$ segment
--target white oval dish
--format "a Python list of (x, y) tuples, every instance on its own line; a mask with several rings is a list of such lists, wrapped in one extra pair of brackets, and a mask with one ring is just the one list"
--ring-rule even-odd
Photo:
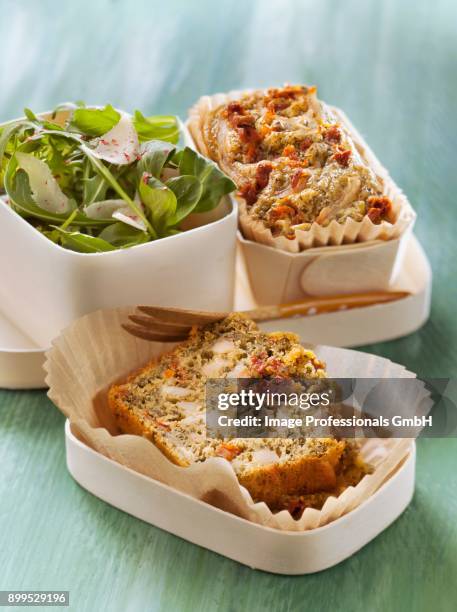
[(44, 380), (45, 374), (43, 368), (45, 358), (43, 349), (39, 347), (8, 320), (0, 315), (0, 388), (24, 389), (31, 388), (41, 388), (45, 386)]
[(281, 531), (256, 524), (219, 509), (127, 468), (94, 451), (74, 436), (67, 420), (65, 428), (67, 466), (71, 475), (81, 486), (104, 501), (140, 519), (203, 547), (253, 568), (280, 574), (306, 574), (321, 571), (339, 563), (359, 550), (397, 519), (410, 502), (414, 491), (415, 467), (415, 446), (413, 442), (410, 453), (402, 465), (381, 487), (378, 491), (359, 507), (325, 526), (304, 532)]

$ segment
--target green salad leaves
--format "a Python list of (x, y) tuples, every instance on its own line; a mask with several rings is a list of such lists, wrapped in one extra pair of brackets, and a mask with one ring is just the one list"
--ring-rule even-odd
[(179, 233), (181, 223), (189, 214), (206, 212), (216, 207), (222, 196), (235, 190), (235, 184), (218, 169), (216, 165), (189, 148), (179, 149), (177, 145), (180, 134), (178, 122), (174, 116), (146, 117), (138, 110), (132, 116), (109, 105), (100, 108), (67, 104), (57, 107), (51, 116), (41, 117), (26, 108), (25, 119), (9, 123), (0, 129), (0, 193), (6, 194), (7, 204), (49, 239), (65, 248), (85, 253), (96, 253), (131, 247)]

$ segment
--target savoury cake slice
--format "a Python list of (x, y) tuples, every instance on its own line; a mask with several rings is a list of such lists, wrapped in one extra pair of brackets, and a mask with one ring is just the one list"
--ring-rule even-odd
[(205, 382), (211, 378), (237, 378), (292, 377), (325, 378), (324, 365), (313, 352), (304, 348), (295, 334), (278, 332), (268, 333), (260, 331), (254, 322), (238, 314), (232, 314), (223, 320), (200, 328), (194, 328), (187, 340), (131, 376), (124, 384), (112, 386), (109, 392), (109, 404), (121, 432), (143, 436), (150, 440), (175, 464), (185, 467), (212, 457), (222, 457), (230, 462), (241, 485), (246, 487), (255, 501), (264, 501), (273, 509), (283, 509), (282, 500), (291, 495), (304, 495), (335, 490), (348, 442), (329, 438), (301, 438), (297, 439), (263, 438), (237, 438), (226, 441), (206, 437), (205, 410)]
[(391, 224), (396, 220), (392, 203), (385, 193), (383, 181), (375, 172), (361, 154), (349, 131), (330, 107), (318, 99), (316, 87), (286, 85), (280, 88), (240, 92), (236, 98), (229, 96), (215, 96), (214, 108), (205, 104), (206, 96), (191, 110), (190, 130), (203, 153), (219, 164), (222, 170), (235, 181), (249, 217), (271, 231), (273, 237), (283, 236), (294, 241), (296, 230), (309, 230), (314, 222), (325, 228), (333, 221), (343, 225), (349, 218), (360, 223), (366, 216), (375, 226), (385, 222)]

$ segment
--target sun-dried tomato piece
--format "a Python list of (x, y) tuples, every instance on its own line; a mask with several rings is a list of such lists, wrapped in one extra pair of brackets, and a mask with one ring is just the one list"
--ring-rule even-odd
[[(265, 370), (267, 374), (272, 376), (279, 377), (283, 376), (287, 371), (287, 366), (279, 359), (274, 357), (270, 357), (267, 362)], [(286, 234), (286, 239), (288, 236)]]
[(392, 208), (392, 202), (388, 197), (384, 196), (370, 196), (367, 200), (367, 204), (368, 210), (367, 215), (373, 223), (379, 223), (383, 219), (387, 217), (390, 212)]
[(344, 167), (348, 166), (351, 155), (351, 151), (352, 150), (348, 149), (347, 150), (337, 151), (333, 156), (333, 157), (337, 163)]
[(267, 91), (267, 98), (271, 99), (280, 98), (293, 98), (299, 95), (303, 95), (307, 92), (307, 88), (301, 86), (287, 85), (282, 88), (272, 88)]
[(304, 173), (302, 169), (297, 169), (293, 175), (291, 181), (291, 187), (294, 192), (298, 192), (304, 189), (310, 175)]
[(250, 142), (247, 147), (245, 151), (245, 158), (247, 163), (252, 163), (256, 161), (258, 157), (258, 150), (255, 142)]
[(257, 199), (257, 191), (256, 186), (254, 181), (248, 181), (243, 184), (240, 188), (238, 192), (239, 196), (245, 199), (247, 205), (250, 206), (254, 204)]
[(244, 110), (242, 106), (239, 102), (231, 102), (227, 105), (226, 109), (226, 113), (228, 116), (234, 114), (243, 114)]
[[(286, 219), (290, 221), (292, 225), (296, 225), (304, 221), (304, 212), (297, 208), (292, 202), (286, 202), (282, 204), (275, 207), (270, 210), (269, 217), (269, 222), (274, 224), (278, 221)], [(292, 239), (295, 237), (294, 231), (290, 229), (290, 236), (286, 236)]]
[(297, 186), (298, 185), (303, 174), (303, 172), (301, 169), (297, 169), (291, 179), (291, 186), (293, 190), (296, 190)]
[(216, 456), (221, 457), (231, 462), (237, 455), (241, 453), (241, 449), (235, 446), (228, 443), (223, 443), (217, 448), (215, 452)]
[(250, 361), (251, 369), (256, 373), (260, 375), (264, 372), (264, 368), (265, 368), (268, 357), (266, 351), (261, 351), (260, 353), (252, 355)]
[(320, 359), (314, 358), (312, 360), (313, 366), (317, 369), (325, 369), (326, 365), (325, 362), (318, 360)]
[(256, 202), (259, 192), (267, 186), (269, 181), (269, 176), (273, 168), (272, 162), (262, 161), (257, 166), (254, 180), (248, 181), (241, 186), (238, 193), (240, 197), (244, 198), (246, 202), (249, 206), (254, 204)]
[(275, 112), (279, 112), (283, 110), (284, 110), (290, 106), (290, 101), (288, 100), (276, 100), (271, 102), (272, 105), (275, 110)]
[(275, 221), (283, 219), (292, 218), (296, 215), (297, 209), (292, 204), (286, 203), (275, 207), (271, 209), (270, 214), (270, 220), (274, 222)]
[(256, 161), (258, 151), (257, 147), (262, 138), (254, 126), (248, 125), (243, 125), (236, 128), (240, 138), (241, 142), (247, 145), (244, 149), (246, 160), (249, 163)]
[(284, 110), (289, 107), (294, 98), (307, 92), (306, 88), (299, 86), (286, 86), (282, 88), (272, 88), (268, 90), (264, 98), (264, 105), (270, 113), (275, 114), (280, 111)]
[(342, 137), (340, 129), (335, 125), (334, 125), (324, 131), (324, 138), (328, 141), (339, 143), (340, 142)]
[(297, 153), (296, 149), (294, 145), (286, 145), (283, 150), (282, 152), (282, 156), (291, 158), (292, 159), (296, 160), (297, 158)]
[(256, 130), (256, 120), (255, 116), (251, 114), (238, 102), (231, 102), (226, 106), (224, 113), (231, 127), (236, 130), (241, 141), (245, 145), (244, 149), (245, 161), (248, 163), (254, 162), (258, 157), (257, 144), (262, 141), (262, 135)]
[(267, 161), (263, 161), (257, 165), (255, 178), (256, 180), (256, 187), (258, 191), (262, 190), (268, 185), (270, 173), (271, 173), (273, 169), (273, 165)]
[(239, 115), (233, 115), (230, 119), (230, 123), (232, 127), (239, 128), (248, 128), (255, 127), (255, 117), (252, 115), (243, 114)]
[(299, 146), (300, 150), (305, 151), (313, 144), (313, 140), (309, 137), (305, 137)]
[(241, 140), (246, 143), (257, 142), (261, 140), (261, 138), (257, 131), (253, 126), (246, 123), (238, 126), (238, 130)]

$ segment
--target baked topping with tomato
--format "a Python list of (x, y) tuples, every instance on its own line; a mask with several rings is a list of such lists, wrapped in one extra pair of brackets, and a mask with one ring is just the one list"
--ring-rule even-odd
[(331, 108), (318, 100), (315, 87), (287, 85), (285, 87), (251, 92), (213, 110), (206, 126), (205, 137), (209, 154), (239, 186), (239, 194), (245, 201), (249, 210), (249, 215), (269, 228), (274, 236), (283, 236), (293, 241), (297, 230), (307, 231), (314, 222), (326, 227), (333, 221), (343, 224), (350, 218), (360, 223), (366, 216), (374, 223), (389, 222), (392, 217), (392, 203), (383, 193), (383, 184), (357, 149), (346, 126)]
[(232, 128), (236, 130), (241, 143), (243, 143), (243, 150), (245, 161), (248, 163), (255, 161), (257, 157), (257, 145), (262, 139), (261, 135), (256, 128), (256, 117), (248, 112), (250, 111), (238, 102), (231, 102), (227, 107), (225, 112), (228, 122)]
[(308, 93), (315, 88), (311, 87), (286, 85), (282, 88), (270, 88), (267, 93), (265, 97), (265, 104), (268, 104), (270, 100), (274, 100), (280, 98), (294, 98), (300, 95)]
[(275, 235), (279, 235), (284, 234), (289, 239), (293, 239), (293, 232), (290, 227), (304, 222), (304, 214), (298, 207), (288, 200), (287, 201), (272, 208), (270, 211), (268, 220), (274, 230)]
[(161, 430), (168, 431), (172, 430), (171, 429), (170, 424), (165, 421), (160, 419), (156, 419), (155, 422), (156, 427)]

